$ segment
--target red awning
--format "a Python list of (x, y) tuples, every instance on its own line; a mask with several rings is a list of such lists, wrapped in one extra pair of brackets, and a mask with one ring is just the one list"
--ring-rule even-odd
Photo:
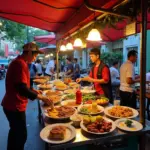
[(56, 44), (56, 39), (55, 35), (45, 35), (43, 36), (36, 36), (35, 35), (34, 40), (41, 43), (53, 44)]
[[(100, 13), (95, 13), (86, 8), (83, 0), (64, 0), (66, 1), (58, 0), (10, 0), (3, 0), (5, 1), (1, 1), (0, 8), (0, 17), (4, 18), (21, 23), (31, 26), (47, 30), (48, 31), (56, 32), (57, 34), (57, 38), (63, 35), (68, 35), (79, 29), (83, 26), (90, 22), (96, 16), (98, 16), (102, 14)], [(100, 8), (102, 7), (106, 9), (111, 8), (115, 5), (119, 3), (121, 0), (94, 0), (89, 0), (90, 4), (96, 6)]]

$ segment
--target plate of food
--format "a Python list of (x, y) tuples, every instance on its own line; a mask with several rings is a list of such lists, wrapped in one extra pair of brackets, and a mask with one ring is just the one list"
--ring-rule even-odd
[(134, 132), (139, 131), (143, 129), (143, 125), (140, 123), (134, 120), (123, 118), (116, 120), (115, 123), (118, 128), (122, 130), (130, 132)]
[(69, 94), (63, 95), (63, 100), (68, 100), (77, 98), (76, 97), (75, 92), (74, 94)]
[(116, 119), (123, 118), (133, 118), (137, 117), (139, 113), (138, 112), (138, 111), (132, 108), (124, 106), (113, 106), (105, 108), (104, 113), (108, 116)]
[(71, 88), (79, 88), (80, 85), (75, 82), (70, 82), (69, 85)]
[(41, 84), (39, 85), (36, 86), (41, 90), (45, 90), (50, 89), (54, 86), (51, 84)]
[(65, 90), (64, 93), (67, 94), (75, 94), (76, 92), (76, 90), (74, 89), (67, 89), (69, 90)]
[(80, 91), (84, 94), (93, 94), (97, 91), (90, 89), (83, 89)]
[(46, 90), (42, 93), (47, 96), (56, 95), (63, 95), (63, 92), (61, 91), (54, 90), (56, 91), (52, 90)]
[(60, 102), (61, 102), (62, 98), (60, 95), (46, 95), (46, 97), (47, 97), (51, 100), (52, 100), (54, 104), (56, 104)]
[(109, 99), (105, 97), (101, 97), (101, 98), (96, 100), (97, 104), (103, 106), (105, 106), (109, 104)]
[(82, 129), (86, 132), (90, 133), (91, 134), (102, 135), (107, 134), (112, 132), (116, 129), (116, 125), (115, 124), (112, 120), (105, 117), (99, 116), (85, 116), (83, 117), (83, 121), (81, 121), (80, 125), (81, 129)]
[(76, 111), (76, 109), (72, 107), (64, 106), (55, 106), (54, 109), (47, 109), (45, 113), (46, 116), (52, 119), (62, 120), (65, 119), (69, 119), (71, 115), (73, 115)]
[(54, 86), (61, 84), (65, 83), (64, 82), (58, 79), (54, 80), (52, 82)]
[(47, 80), (45, 79), (34, 79), (33, 82), (37, 84), (43, 84), (47, 82)]
[(76, 100), (65, 100), (67, 101), (62, 101), (61, 104), (63, 106), (76, 107), (77, 107), (81, 104), (76, 104)]
[(100, 114), (104, 112), (104, 108), (103, 107), (96, 104), (97, 103), (94, 103), (90, 104), (84, 104), (79, 106), (78, 108), (78, 112), (82, 114), (89, 115), (96, 115)]
[(60, 90), (63, 91), (67, 89), (68, 88), (66, 84), (62, 83), (60, 84), (58, 84), (55, 86), (56, 90)]
[(66, 124), (59, 123), (55, 124), (49, 125), (42, 129), (41, 133), (40, 131), (40, 136), (42, 140), (48, 143), (54, 144), (58, 144), (65, 143), (75, 138), (76, 134), (75, 128), (73, 126)]

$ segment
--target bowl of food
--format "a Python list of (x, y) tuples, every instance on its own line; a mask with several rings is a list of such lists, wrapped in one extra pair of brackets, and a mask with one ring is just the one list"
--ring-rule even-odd
[(97, 104), (103, 106), (105, 106), (109, 104), (109, 99), (105, 97), (101, 97), (101, 98), (96, 100)]
[(70, 119), (73, 123), (73, 126), (78, 127), (80, 127), (80, 123), (82, 120), (82, 116), (76, 113), (70, 117)]

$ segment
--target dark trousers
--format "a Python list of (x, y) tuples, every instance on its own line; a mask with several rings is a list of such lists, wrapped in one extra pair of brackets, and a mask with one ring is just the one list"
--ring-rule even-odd
[(3, 109), (6, 116), (8, 120), (10, 128), (8, 136), (7, 149), (8, 150), (24, 150), (24, 145), (27, 139), (27, 134), (26, 121), (26, 117), (25, 112), (13, 111), (9, 111), (5, 109)]
[(136, 94), (134, 92), (130, 93), (132, 92), (128, 92), (122, 91), (120, 89), (120, 94), (121, 104), (122, 106), (126, 106), (131, 107), (136, 109)]

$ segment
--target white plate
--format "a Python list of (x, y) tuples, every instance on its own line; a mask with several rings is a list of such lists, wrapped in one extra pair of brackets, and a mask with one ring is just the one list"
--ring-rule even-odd
[(93, 94), (97, 91), (93, 90), (84, 89), (80, 91), (84, 94)]
[[(113, 116), (108, 113), (108, 110), (113, 108), (114, 107), (116, 106), (111, 106), (106, 108), (105, 109), (104, 111), (105, 115), (106, 115), (112, 118), (119, 119), (121, 118), (125, 118), (126, 117), (119, 117)], [(134, 118), (138, 116), (139, 115), (138, 111), (130, 107), (122, 106), (123, 107), (131, 109), (133, 112), (133, 116), (127, 117), (126, 118)]]
[(49, 87), (39, 87), (43, 84), (40, 84), (36, 86), (38, 87), (38, 88), (42, 90), (47, 90), (52, 88), (53, 86), (53, 84), (48, 84), (51, 86)]
[(64, 91), (68, 89), (68, 87), (67, 87), (63, 89), (60, 88), (55, 86), (55, 89), (60, 91)]
[[(74, 127), (70, 125), (59, 123), (57, 124), (49, 125), (42, 129), (41, 133), (40, 131), (40, 136), (42, 140), (48, 143), (54, 144), (58, 144), (65, 143), (73, 139), (76, 135), (76, 131)], [(61, 140), (53, 140), (48, 138), (50, 130), (54, 127), (56, 126), (65, 126), (66, 128), (66, 134), (65, 139)]]
[[(71, 118), (69, 117), (73, 115), (73, 114), (69, 116), (65, 117), (58, 118), (52, 117), (48, 115), (47, 111), (46, 109), (44, 113), (45, 115), (45, 116), (51, 119), (60, 120), (65, 120)], [(74, 108), (72, 106), (72, 109), (74, 109), (74, 114), (76, 111), (76, 109)], [(54, 106), (57, 107), (61, 107), (59, 106)]]
[[(134, 120), (123, 118), (116, 120), (115, 123), (118, 128), (125, 131), (134, 132), (142, 130), (143, 128), (142, 124)], [(131, 127), (126, 126), (126, 124), (124, 122), (127, 120), (129, 120), (133, 122)]]
[[(76, 90), (72, 89), (67, 89), (69, 90), (65, 90), (64, 93), (67, 94), (75, 94), (76, 92)], [(70, 93), (70, 91), (71, 91), (71, 92)]]
[[(43, 90), (43, 95), (47, 95), (45, 94), (49, 91), (56, 91), (54, 90), (45, 90), (44, 92)], [(61, 91), (58, 92), (61, 93), (56, 95), (63, 95), (63, 92)]]
[(87, 129), (83, 123), (83, 121), (81, 121), (80, 126), (83, 130), (91, 134), (100, 135), (108, 134), (112, 132), (116, 129), (116, 125), (112, 120), (105, 117), (103, 117), (105, 121), (110, 122), (112, 123), (112, 127), (110, 131), (109, 132), (99, 133), (92, 132), (87, 130)]
[(76, 100), (64, 100), (66, 101), (62, 101), (61, 104), (63, 106), (76, 107), (77, 107), (81, 104), (74, 105), (76, 106), (72, 106), (66, 105), (70, 102), (72, 102), (76, 103)]
[(84, 104), (77, 107), (79, 108), (77, 109), (79, 113), (87, 115), (96, 115), (100, 114), (104, 112), (104, 107), (103, 107), (99, 105), (97, 105), (97, 109), (102, 111), (95, 113), (85, 113), (80, 111), (80, 109), (84, 106), (92, 106), (92, 104)]

